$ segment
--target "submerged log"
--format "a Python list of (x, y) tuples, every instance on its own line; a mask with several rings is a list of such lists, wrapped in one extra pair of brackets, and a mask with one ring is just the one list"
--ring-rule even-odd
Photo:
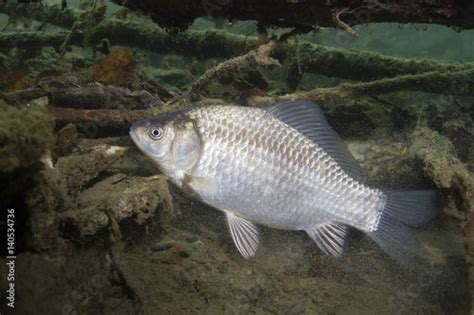
[(37, 86), (29, 89), (5, 93), (0, 93), (0, 97), (2, 97), (10, 103), (24, 103), (47, 95), (49, 106), (67, 106), (73, 108), (96, 108), (115, 109), (119, 108), (136, 109), (143, 109), (157, 106), (160, 104), (160, 100), (145, 90), (134, 91), (124, 88), (102, 84), (94, 82), (90, 84), (82, 86), (54, 87)]
[(322, 0), (310, 1), (286, 1), (282, 0), (274, 1), (262, 0), (258, 1), (242, 0), (225, 1), (217, 0), (194, 1), (190, 0), (175, 2), (164, 0), (151, 0), (131, 1), (113, 0), (119, 4), (124, 5), (132, 10), (138, 10), (149, 16), (157, 23), (162, 26), (184, 28), (193, 22), (195, 18), (205, 16), (222, 17), (231, 20), (255, 20), (264, 25), (284, 27), (308, 27), (313, 28), (318, 26), (327, 27), (346, 28), (351, 25), (386, 22), (413, 23), (426, 23), (460, 27), (467, 29), (474, 28), (474, 4), (469, 1), (448, 0), (432, 1), (373, 1), (355, 0), (333, 1)]
[[(307, 1), (275, 1), (261, 0), (257, 1), (241, 0), (228, 1), (224, 0), (212, 0), (196, 1), (188, 0), (177, 2), (150, 0), (132, 1), (114, 0), (117, 4), (150, 16), (159, 25), (165, 27), (174, 27), (183, 28), (193, 22), (195, 18), (205, 16), (222, 17), (232, 20), (255, 20), (266, 26), (271, 26), (317, 28), (318, 26), (344, 28), (336, 18), (337, 14), (340, 21), (350, 26), (361, 24), (386, 22), (439, 24), (467, 29), (474, 28), (474, 5), (471, 1), (453, 0), (427, 1), (372, 1), (356, 0), (330, 1), (325, 0)], [(0, 3), (0, 10), (7, 15), (24, 16), (69, 28), (78, 20), (84, 16), (84, 11), (71, 8), (64, 8), (59, 4), (41, 3), (20, 3), (10, 0)]]

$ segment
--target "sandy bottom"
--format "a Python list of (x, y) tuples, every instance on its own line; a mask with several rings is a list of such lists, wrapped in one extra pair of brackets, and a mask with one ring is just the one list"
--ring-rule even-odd
[(231, 314), (251, 313), (258, 314), (443, 314), (469, 314), (469, 293), (461, 230), (454, 225), (441, 227), (436, 223), (419, 232), (418, 237), (430, 251), (433, 261), (424, 268), (426, 274), (421, 276), (400, 267), (378, 249), (369, 239), (357, 232), (353, 233), (345, 257), (337, 259), (323, 255), (305, 233), (264, 229), (261, 247), (256, 258), (248, 261), (240, 257), (226, 230), (222, 214), (199, 203), (191, 201), (178, 195), (176, 225), (165, 232), (155, 220), (143, 228), (128, 222), (122, 222), (122, 231), (127, 231), (128, 239), (102, 246), (98, 242), (81, 246), (65, 242), (61, 248), (47, 253), (23, 253), (17, 256), (17, 310), (19, 314), (212, 314), (220, 313)]

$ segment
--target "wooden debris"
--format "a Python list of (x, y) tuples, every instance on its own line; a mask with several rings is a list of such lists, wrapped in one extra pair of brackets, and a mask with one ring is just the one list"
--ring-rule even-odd
[(132, 91), (126, 88), (109, 85), (105, 85), (95, 82), (84, 85), (71, 76), (67, 75), (54, 78), (44, 78), (32, 88), (14, 92), (0, 93), (0, 97), (3, 97), (8, 103), (24, 103), (44, 96), (48, 97), (50, 106), (65, 106), (73, 108), (115, 108), (140, 109), (151, 108), (157, 106), (161, 103), (159, 98), (144, 90), (140, 90)]
[(336, 25), (340, 28), (344, 30), (353, 36), (357, 37), (358, 35), (359, 37), (359, 33), (357, 32), (350, 26), (340, 18), (340, 15), (348, 12), (349, 10), (346, 8), (343, 9), (338, 11), (334, 14), (334, 21)]
[(254, 50), (252, 50), (244, 55), (227, 60), (219, 64), (215, 67), (207, 71), (197, 80), (193, 84), (190, 90), (189, 94), (194, 100), (199, 98), (202, 91), (212, 80), (221, 81), (225, 81), (231, 78), (234, 80), (245, 76), (248, 72), (253, 71), (259, 66), (266, 67), (277, 66), (281, 66), (277, 60), (269, 56), (272, 51), (276, 48), (277, 44), (276, 40), (272, 40), (267, 43), (260, 46)]

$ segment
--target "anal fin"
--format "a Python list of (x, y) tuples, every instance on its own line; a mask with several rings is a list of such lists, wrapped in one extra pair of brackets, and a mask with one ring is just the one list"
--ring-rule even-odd
[(227, 223), (231, 235), (235, 245), (242, 256), (247, 259), (253, 257), (256, 253), (259, 243), (259, 234), (258, 227), (254, 224), (249, 221), (238, 216), (228, 211), (223, 211), (226, 213)]
[(325, 254), (332, 255), (338, 257), (342, 255), (344, 250), (344, 245), (348, 231), (347, 225), (331, 222), (326, 222), (317, 225), (312, 229), (306, 231), (309, 236), (313, 239), (318, 246)]

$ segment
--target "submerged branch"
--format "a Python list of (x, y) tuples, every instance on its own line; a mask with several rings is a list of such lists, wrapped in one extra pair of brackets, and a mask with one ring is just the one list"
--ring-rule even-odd
[(266, 104), (278, 101), (297, 99), (304, 99), (319, 102), (323, 102), (338, 99), (351, 99), (368, 96), (378, 95), (402, 91), (414, 91), (452, 95), (463, 96), (474, 96), (474, 70), (463, 70), (452, 72), (438, 72), (436, 71), (413, 75), (400, 76), (395, 78), (383, 79), (369, 82), (355, 83), (345, 83), (335, 87), (325, 88), (318, 88), (305, 92), (298, 92), (281, 96), (273, 97), (266, 97), (254, 96), (247, 101), (253, 105)]
[(197, 99), (202, 90), (213, 80), (222, 81), (243, 77), (249, 72), (254, 71), (259, 66), (267, 67), (274, 66), (281, 66), (279, 62), (269, 56), (273, 49), (277, 47), (277, 43), (275, 40), (271, 40), (266, 44), (264, 44), (244, 55), (227, 60), (210, 69), (203, 74), (199, 79), (195, 81), (190, 90), (190, 95), (192, 99)]
[[(124, 127), (128, 129), (131, 124), (147, 117), (155, 116), (180, 109), (189, 106), (201, 106), (209, 105), (224, 104), (225, 102), (220, 99), (202, 98), (198, 101), (192, 103), (186, 98), (181, 98), (169, 102), (165, 104), (147, 109), (125, 109), (127, 105), (119, 106), (123, 109), (79, 109), (70, 107), (49, 107), (48, 111), (60, 125), (65, 125), (69, 123), (82, 124), (88, 124), (92, 123), (98, 125), (95, 127), (112, 127), (119, 129)], [(67, 104), (62, 105), (67, 106)]]
[(69, 108), (51, 107), (47, 110), (55, 119), (59, 124), (76, 123), (91, 123), (89, 122), (97, 123), (103, 126), (125, 127), (130, 125), (134, 122), (153, 115), (153, 110), (132, 110), (128, 111), (109, 109), (77, 109)]
[(62, 106), (66, 105), (72, 108), (86, 108), (84, 109), (99, 108), (116, 109), (124, 106), (128, 109), (143, 109), (158, 106), (161, 101), (146, 90), (136, 90), (132, 91), (126, 88), (102, 84), (97, 82), (81, 85), (78, 79), (72, 76), (64, 74), (53, 77), (47, 77), (42, 79), (33, 87), (28, 89), (3, 93), (0, 92), (0, 98), (11, 104), (25, 103), (38, 98), (46, 96), (50, 106)]
[[(222, 1), (187, 1), (171, 2), (167, 0), (151, 0), (133, 1), (113, 0), (135, 11), (140, 11), (149, 16), (157, 23), (162, 26), (184, 28), (193, 22), (195, 18), (205, 16), (221, 17), (233, 20), (254, 20), (266, 26), (291, 27), (317, 26), (328, 27), (340, 27), (333, 13), (339, 11), (346, 25), (366, 24), (372, 22), (427, 23), (461, 27), (466, 29), (474, 28), (473, 9), (472, 2), (468, 1), (447, 0), (427, 1), (383, 1), (349, 0), (327, 1), (318, 0), (310, 1), (252, 1), (244, 0)], [(340, 12), (344, 8), (351, 9)]]
[[(171, 53), (197, 57), (201, 59), (216, 58), (226, 58), (246, 53), (256, 42), (256, 38), (230, 34), (219, 30), (205, 31), (190, 31), (172, 35), (158, 28), (152, 28), (144, 27), (137, 23), (109, 19), (98, 24), (94, 30), (89, 36), (99, 43), (103, 38), (108, 38), (112, 45), (121, 45), (135, 47), (162, 54)], [(326, 47), (309, 43), (303, 43), (298, 47), (299, 54), (298, 59), (301, 69), (305, 72), (316, 73), (328, 76), (352, 80), (368, 81), (385, 77), (393, 77), (399, 75), (420, 73), (430, 71), (446, 71), (468, 69), (474, 68), (473, 64), (444, 64), (433, 61), (424, 60), (420, 61), (386, 56), (377, 53), (354, 50), (348, 50)], [(0, 46), (7, 48), (22, 47), (42, 47), (46, 46), (59, 47), (64, 41), (69, 32), (62, 31), (54, 33), (36, 32), (8, 32), (0, 33)], [(273, 56), (280, 61), (293, 57), (294, 49), (291, 45), (281, 44), (275, 50)], [(73, 45), (82, 46), (82, 34), (75, 34), (69, 42)]]
[[(344, 24), (356, 25), (372, 22), (427, 23), (456, 26), (463, 28), (474, 28), (472, 3), (450, 0), (446, 0), (415, 3), (394, 4), (384, 4), (378, 1), (353, 0), (349, 1), (290, 1), (272, 2), (270, 6), (267, 1), (225, 1), (218, 3), (203, 1), (187, 1), (172, 3), (160, 0), (138, 1), (124, 1), (120, 0), (115, 2), (132, 10), (143, 12), (150, 17), (161, 26), (183, 28), (193, 22), (195, 18), (202, 16), (224, 17), (237, 20), (258, 20), (263, 26), (302, 27), (312, 27), (316, 26), (329, 27), (337, 27), (341, 26), (334, 17), (334, 12), (339, 12), (339, 20), (345, 20)], [(0, 3), (0, 12), (9, 15), (22, 16), (64, 27), (70, 28), (84, 11), (72, 8), (63, 8), (60, 4), (40, 3), (33, 2), (27, 3), (20, 3), (11, 0), (7, 0)], [(345, 10), (340, 8), (351, 8)]]
[[(61, 31), (52, 33), (37, 31), (33, 32), (0, 32), (0, 47), (5, 48), (19, 48), (42, 47), (59, 47), (64, 41), (68, 35), (68, 31)], [(75, 37), (74, 44), (80, 45), (79, 36)]]
[[(199, 31), (193, 30), (176, 33), (170, 33), (147, 21), (141, 23), (109, 17), (87, 28), (83, 34), (74, 34), (67, 43), (73, 45), (84, 46), (84, 37), (88, 37), (86, 43), (92, 46), (99, 43), (106, 37), (112, 45), (119, 45), (140, 48), (153, 52), (165, 54), (170, 53), (195, 57), (200, 59), (219, 58), (229, 58), (242, 55), (250, 51), (257, 44), (257, 38), (253, 36), (245, 36), (233, 34), (218, 30)], [(292, 43), (281, 44), (276, 48), (272, 55), (281, 62), (295, 60), (302, 72), (314, 73), (351, 80), (367, 81), (407, 74), (413, 74), (431, 71), (448, 71), (474, 68), (473, 64), (444, 64), (433, 61), (423, 60), (422, 61), (391, 57), (372, 52), (332, 48), (306, 42), (298, 44), (297, 50)], [(58, 10), (58, 6), (45, 4), (38, 7), (37, 11), (24, 9), (32, 7), (18, 5), (20, 10), (13, 10), (14, 6), (8, 0), (7, 5), (0, 6), (0, 13), (22, 16), (47, 22), (70, 29), (77, 22), (90, 12), (74, 9)], [(6, 48), (25, 47), (54, 47), (59, 48), (70, 32), (59, 31), (54, 33), (38, 32), (0, 32), (0, 46)]]
[(81, 16), (87, 11), (70, 8), (62, 8), (60, 4), (40, 3), (41, 2), (29, 3), (20, 3), (17, 1), (6, 1), (0, 2), (0, 13), (8, 15), (11, 17), (24, 17), (44, 23), (50, 23), (54, 25), (67, 28), (71, 28), (74, 23), (80, 20)]

